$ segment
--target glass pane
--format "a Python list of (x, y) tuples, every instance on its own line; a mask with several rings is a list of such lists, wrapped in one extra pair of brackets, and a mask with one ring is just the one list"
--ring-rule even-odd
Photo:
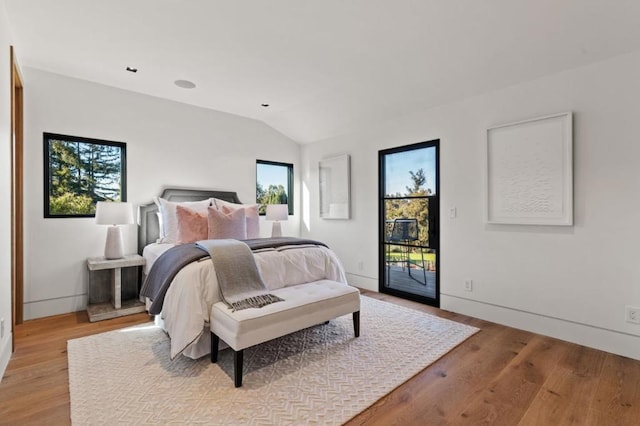
[(125, 143), (102, 141), (77, 137), (44, 133), (44, 140), (46, 152), (45, 159), (45, 188), (48, 198), (48, 202), (45, 206), (45, 217), (68, 217), (80, 216), (89, 217), (95, 214), (96, 205), (97, 201), (125, 201), (126, 196), (124, 159), (125, 155)]
[(402, 241), (414, 245), (429, 247), (429, 198), (398, 198), (385, 200), (385, 242), (398, 242)]
[[(274, 164), (264, 163), (258, 160), (256, 166), (256, 200), (259, 205), (259, 214), (265, 214), (267, 204), (289, 204), (289, 198), (292, 188), (289, 187), (289, 176), (292, 172), (289, 170), (294, 166), (286, 164)], [(293, 213), (290, 208), (289, 214)]]
[(404, 197), (434, 195), (436, 191), (435, 164), (435, 157), (436, 151), (435, 147), (417, 149), (385, 155), (385, 180), (384, 184), (386, 197)]
[(426, 297), (435, 298), (436, 294), (436, 251), (431, 249), (406, 245), (385, 244), (385, 282), (387, 287), (397, 290)]

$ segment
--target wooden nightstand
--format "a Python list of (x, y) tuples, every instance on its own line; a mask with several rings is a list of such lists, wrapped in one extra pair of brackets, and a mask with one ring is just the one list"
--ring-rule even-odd
[(139, 269), (147, 263), (142, 256), (135, 254), (118, 259), (108, 260), (103, 257), (87, 258), (87, 265), (89, 272), (89, 278), (87, 312), (90, 322), (98, 321), (146, 311), (145, 306), (138, 298), (138, 283)]

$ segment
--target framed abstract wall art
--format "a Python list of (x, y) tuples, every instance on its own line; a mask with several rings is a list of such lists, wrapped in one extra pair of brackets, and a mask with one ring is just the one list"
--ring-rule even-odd
[(486, 221), (491, 224), (560, 225), (573, 225), (572, 122), (572, 112), (561, 113), (492, 127), (487, 130), (486, 196)]

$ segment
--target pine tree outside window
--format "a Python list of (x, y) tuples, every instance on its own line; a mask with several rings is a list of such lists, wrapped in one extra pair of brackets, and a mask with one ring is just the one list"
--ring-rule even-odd
[(48, 133), (44, 133), (44, 218), (94, 217), (97, 201), (126, 201), (126, 143)]

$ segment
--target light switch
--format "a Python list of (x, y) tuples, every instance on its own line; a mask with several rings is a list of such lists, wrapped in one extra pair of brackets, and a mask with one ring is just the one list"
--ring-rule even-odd
[(453, 207), (449, 209), (449, 215), (451, 219), (453, 219), (457, 217), (457, 211), (456, 207)]

